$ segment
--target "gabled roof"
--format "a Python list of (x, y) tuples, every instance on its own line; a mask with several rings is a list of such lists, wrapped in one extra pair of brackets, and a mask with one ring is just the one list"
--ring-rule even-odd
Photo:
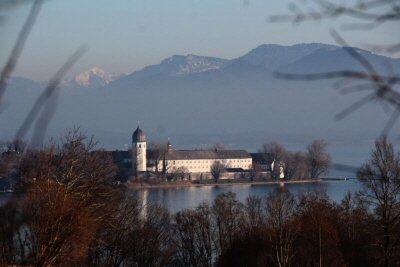
[(219, 158), (223, 159), (228, 158), (251, 158), (250, 154), (245, 150), (217, 150), (216, 152), (219, 157)]
[(272, 153), (250, 153), (251, 157), (252, 157), (253, 163), (255, 163), (263, 165), (267, 164), (269, 165), (274, 161), (275, 157), (276, 156)]
[(250, 154), (247, 151), (243, 150), (179, 150), (177, 151), (171, 151), (166, 154), (166, 159), (169, 160), (180, 160), (209, 159), (213, 159), (217, 160), (219, 159), (224, 160), (222, 159), (239, 158), (251, 158)]
[(219, 159), (218, 155), (216, 154), (214, 150), (175, 150), (168, 152), (166, 155), (166, 159), (169, 160), (182, 160), (201, 159)]

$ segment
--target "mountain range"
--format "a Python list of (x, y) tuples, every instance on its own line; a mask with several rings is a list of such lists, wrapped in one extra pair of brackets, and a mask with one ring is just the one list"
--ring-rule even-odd
[[(140, 120), (143, 127), (155, 140), (164, 139), (170, 136), (179, 136), (180, 140), (186, 140), (183, 135), (196, 136), (197, 144), (213, 142), (213, 138), (203, 139), (204, 136), (217, 135), (214, 139), (222, 140), (228, 136), (238, 136), (227, 142), (239, 144), (258, 142), (263, 138), (267, 141), (271, 138), (293, 140), (316, 138), (333, 138), (341, 136), (359, 136), (359, 134), (377, 136), (387, 120), (387, 115), (379, 109), (379, 105), (370, 105), (361, 112), (356, 112), (339, 123), (334, 121), (333, 116), (362, 97), (362, 93), (346, 96), (342, 96), (332, 89), (332, 80), (295, 82), (276, 78), (274, 72), (302, 74), (342, 70), (364, 71), (363, 66), (346, 52), (346, 48), (325, 44), (311, 43), (288, 46), (264, 44), (235, 59), (230, 60), (212, 57), (189, 55), (174, 55), (163, 60), (159, 64), (145, 67), (141, 70), (128, 74), (108, 74), (98, 68), (93, 68), (61, 83), (61, 96), (55, 116), (50, 126), (49, 135), (55, 135), (64, 129), (74, 125), (78, 125), (99, 137), (103, 143), (118, 146), (129, 142), (129, 133), (134, 130), (136, 121)], [(4, 110), (0, 115), (0, 125), (8, 125), (0, 133), (0, 139), (10, 138), (16, 131), (33, 104), (33, 100), (45, 88), (46, 84), (19, 77), (12, 77), (5, 95)], [(400, 59), (386, 57), (357, 48), (352, 48), (375, 68), (378, 73), (387, 75), (400, 72)]]

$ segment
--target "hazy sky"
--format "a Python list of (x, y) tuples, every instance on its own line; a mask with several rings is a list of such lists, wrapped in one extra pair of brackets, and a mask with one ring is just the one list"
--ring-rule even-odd
[[(48, 80), (73, 52), (81, 45), (87, 45), (90, 49), (67, 75), (71, 77), (96, 66), (108, 72), (132, 72), (148, 65), (155, 64), (174, 54), (190, 54), (219, 57), (229, 59), (235, 58), (262, 44), (275, 44), (290, 45), (300, 43), (316, 42), (336, 44), (328, 32), (331, 27), (339, 30), (344, 20), (330, 20), (322, 22), (308, 22), (295, 26), (290, 23), (268, 23), (267, 18), (272, 15), (289, 13), (288, 5), (293, 2), (305, 9), (309, 8), (301, 4), (305, 1), (265, 0), (96, 0), (48, 0), (44, 5), (22, 55), (14, 75), (26, 77), (35, 80)], [(0, 25), (0, 64), (4, 64), (30, 8), (30, 4), (22, 4), (14, 8), (0, 11), (7, 19)], [(375, 43), (396, 43), (396, 26), (388, 24), (376, 31), (341, 31), (341, 33), (351, 45), (362, 47)]]

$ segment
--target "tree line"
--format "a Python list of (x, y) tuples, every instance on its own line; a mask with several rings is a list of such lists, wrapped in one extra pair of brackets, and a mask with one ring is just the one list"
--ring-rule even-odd
[(75, 130), (70, 131), (61, 143), (52, 142), (42, 150), (28, 150), (27, 155), (21, 159), (19, 170), (24, 194), (0, 206), (0, 242), (2, 263), (9, 265), (50, 266), (317, 266), (321, 263), (325, 266), (400, 266), (400, 157), (394, 150), (393, 145), (385, 139), (376, 141), (370, 160), (358, 170), (357, 177), (362, 186), (362, 191), (346, 194), (340, 203), (333, 202), (325, 192), (305, 191), (294, 195), (282, 187), (263, 197), (249, 195), (244, 202), (238, 201), (234, 193), (230, 192), (218, 195), (212, 202), (203, 202), (193, 209), (186, 209), (173, 214), (167, 209), (157, 204), (145, 204), (113, 183), (117, 169), (110, 154), (95, 150), (96, 142)]
[[(270, 161), (269, 156), (273, 155), (274, 165), (270, 165), (271, 173), (271, 179), (279, 179), (281, 172), (286, 180), (293, 180), (316, 179), (329, 173), (329, 168), (331, 164), (331, 157), (327, 150), (328, 144), (325, 140), (315, 140), (306, 147), (306, 151), (299, 151), (293, 152), (284, 148), (281, 144), (274, 142), (263, 143), (260, 149), (258, 149), (258, 153), (261, 153), (264, 157), (265, 161)], [(258, 169), (257, 165), (250, 167), (253, 171)]]

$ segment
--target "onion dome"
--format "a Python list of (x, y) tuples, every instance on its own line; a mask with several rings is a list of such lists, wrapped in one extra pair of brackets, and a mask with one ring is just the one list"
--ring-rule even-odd
[(139, 142), (143, 142), (147, 141), (145, 139), (145, 135), (143, 131), (139, 128), (139, 125), (133, 134), (132, 137), (132, 142), (135, 143)]

